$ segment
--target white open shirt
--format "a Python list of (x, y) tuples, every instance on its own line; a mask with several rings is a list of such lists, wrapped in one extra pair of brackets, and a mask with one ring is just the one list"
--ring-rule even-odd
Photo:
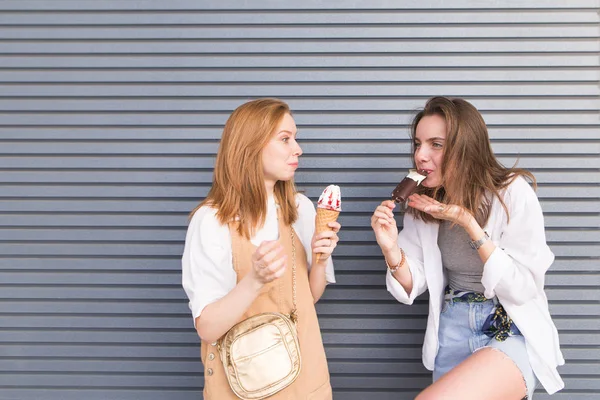
[[(189, 305), (194, 320), (198, 317), (206, 306), (222, 298), (236, 286), (237, 276), (232, 264), (232, 245), (228, 224), (221, 225), (216, 217), (216, 211), (213, 207), (203, 206), (193, 216), (188, 227), (182, 261), (182, 284), (189, 300)], [(310, 269), (312, 258), (311, 242), (315, 227), (315, 217), (316, 213), (313, 203), (305, 196), (297, 193), (296, 200), (298, 211), (298, 218), (293, 227), (306, 251), (308, 268)], [(275, 240), (279, 237), (277, 211), (275, 201), (272, 196), (268, 201), (266, 218), (264, 226), (251, 239), (252, 244), (258, 247), (262, 241)], [(331, 257), (327, 260), (326, 272), (326, 282), (335, 283), (334, 267)]]

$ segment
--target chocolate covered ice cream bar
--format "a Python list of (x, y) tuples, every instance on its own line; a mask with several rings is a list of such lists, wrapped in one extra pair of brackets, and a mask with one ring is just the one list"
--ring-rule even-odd
[(425, 172), (422, 174), (418, 172), (414, 169), (410, 169), (408, 174), (395, 188), (392, 193), (392, 198), (395, 202), (399, 203), (403, 203), (411, 194), (415, 192), (417, 187), (427, 176)]

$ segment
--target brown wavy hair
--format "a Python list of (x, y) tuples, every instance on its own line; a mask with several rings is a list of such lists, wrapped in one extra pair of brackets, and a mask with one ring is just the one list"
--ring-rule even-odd
[[(249, 239), (264, 225), (267, 209), (267, 197), (262, 159), (263, 150), (273, 136), (284, 116), (291, 113), (289, 106), (283, 101), (273, 98), (263, 98), (248, 102), (238, 107), (230, 116), (225, 125), (217, 154), (214, 170), (212, 186), (206, 198), (191, 212), (190, 217), (202, 206), (209, 205), (217, 210), (216, 215), (221, 224), (227, 224), (239, 217), (240, 222), (237, 228), (239, 234)], [(295, 199), (296, 191), (294, 180), (276, 182), (274, 189), (274, 196), (280, 207), (286, 225), (292, 225), (298, 217)]]
[[(415, 151), (416, 128), (423, 117), (437, 115), (445, 120), (447, 129), (441, 169), (442, 182), (439, 188), (430, 188), (420, 185), (416, 193), (427, 195), (442, 203), (459, 205), (470, 212), (481, 226), (485, 225), (489, 219), (493, 197), (498, 198), (508, 217), (508, 210), (500, 194), (517, 176), (528, 178), (536, 188), (535, 178), (531, 172), (514, 166), (510, 168), (503, 166), (497, 159), (492, 150), (486, 124), (481, 114), (471, 103), (459, 98), (434, 97), (428, 100), (423, 110), (417, 113), (412, 122), (411, 131), (413, 156)], [(441, 222), (428, 214), (410, 207), (407, 211), (419, 219), (429, 222)]]

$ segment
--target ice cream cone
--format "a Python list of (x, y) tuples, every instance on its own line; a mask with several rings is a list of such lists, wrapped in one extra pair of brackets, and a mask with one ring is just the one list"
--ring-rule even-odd
[[(317, 208), (316, 212), (315, 223), (315, 231), (317, 234), (328, 230), (334, 230), (328, 226), (328, 223), (337, 221), (340, 212), (339, 211), (322, 208)], [(322, 253), (316, 253), (314, 260), (314, 263), (318, 262)]]

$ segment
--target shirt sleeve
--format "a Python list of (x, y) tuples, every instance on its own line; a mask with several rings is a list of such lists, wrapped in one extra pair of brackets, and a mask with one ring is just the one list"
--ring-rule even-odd
[[(298, 208), (298, 220), (292, 225), (297, 233), (306, 251), (308, 268), (310, 272), (312, 261), (312, 251), (311, 244), (315, 229), (315, 223), (316, 211), (312, 202), (303, 194), (296, 194), (296, 200)], [(328, 257), (325, 273), (327, 283), (336, 283), (332, 257)]]
[(189, 306), (194, 320), (199, 317), (206, 306), (223, 297), (236, 286), (236, 274), (232, 266), (231, 239), (227, 225), (221, 225), (216, 218), (215, 210), (209, 207), (202, 207), (194, 215), (188, 227), (182, 259), (182, 285), (189, 300)]
[(522, 177), (517, 177), (507, 190), (504, 200), (509, 212), (509, 222), (504, 226), (499, 244), (490, 256), (484, 266), (482, 282), (485, 288), (485, 296), (489, 298), (497, 295), (501, 302), (507, 300), (516, 305), (520, 305), (535, 297), (543, 290), (545, 273), (554, 260), (554, 256), (546, 242), (542, 210), (534, 191)]
[(397, 242), (399, 247), (403, 249), (405, 253), (407, 266), (411, 274), (413, 283), (411, 293), (407, 293), (403, 287), (392, 274), (388, 267), (386, 275), (386, 286), (388, 291), (400, 302), (411, 305), (417, 297), (427, 290), (427, 284), (424, 271), (424, 257), (422, 248), (414, 217), (409, 213), (405, 213), (403, 221), (403, 229), (399, 234)]

